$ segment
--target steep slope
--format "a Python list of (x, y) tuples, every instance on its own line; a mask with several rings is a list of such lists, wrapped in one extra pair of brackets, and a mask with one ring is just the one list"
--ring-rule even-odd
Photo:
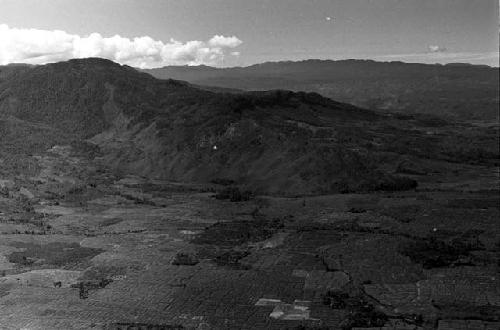
[[(147, 90), (140, 90), (144, 82), (153, 81), (153, 79), (130, 68), (117, 66), (108, 61), (97, 59), (90, 59), (85, 61), (71, 61), (59, 63), (54, 65), (38, 66), (12, 77), (5, 83), (0, 95), (0, 113), (14, 116), (22, 120), (46, 124), (75, 134), (84, 137), (90, 137), (110, 127), (113, 119), (116, 115), (112, 108), (106, 107), (106, 102), (113, 97), (113, 92), (116, 84), (120, 91), (127, 89), (129, 95), (120, 95), (119, 99), (127, 102), (130, 95), (146, 96)], [(134, 93), (139, 89), (142, 93)], [(124, 107), (128, 111), (134, 110)]]
[(185, 80), (196, 84), (250, 90), (286, 89), (290, 90), (316, 92), (327, 97), (366, 108), (411, 113), (429, 113), (455, 119), (474, 119), (493, 120), (498, 118), (499, 100), (498, 96), (499, 84), (499, 68), (465, 64), (435, 65), (413, 64), (398, 62), (380, 62), (361, 60), (327, 61), (317, 60), (308, 60), (299, 62), (285, 62), (265, 63), (252, 66), (220, 69), (203, 66), (195, 67), (167, 67), (156, 69), (142, 70), (160, 79), (168, 78)]
[[(187, 182), (207, 182), (221, 179), (230, 180), (255, 191), (290, 195), (315, 193), (407, 189), (415, 186), (415, 181), (394, 175), (401, 154), (419, 157), (441, 158), (454, 161), (453, 142), (442, 145), (436, 137), (428, 136), (428, 127), (447, 126), (442, 121), (416, 118), (410, 116), (402, 118), (380, 114), (328, 99), (313, 93), (281, 91), (234, 93), (219, 93), (198, 88), (187, 83), (174, 80), (159, 80), (131, 68), (100, 59), (83, 59), (35, 67), (11, 76), (0, 85), (0, 115), (5, 125), (1, 136), (11, 141), (27, 141), (24, 150), (31, 152), (35, 149), (86, 138), (101, 148), (105, 163), (116, 169), (150, 177)], [(495, 157), (487, 153), (485, 157), (486, 162)], [(18, 124), (22, 129), (11, 129)], [(37, 142), (28, 142), (35, 137)]]

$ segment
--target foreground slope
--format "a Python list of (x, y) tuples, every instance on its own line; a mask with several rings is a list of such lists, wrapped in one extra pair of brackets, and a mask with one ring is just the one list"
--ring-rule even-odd
[(169, 78), (185, 80), (196, 84), (248, 90), (288, 89), (315, 92), (327, 97), (366, 108), (411, 113), (429, 113), (455, 119), (468, 119), (495, 120), (498, 116), (499, 100), (498, 96), (499, 84), (499, 69), (486, 66), (459, 64), (439, 65), (412, 64), (399, 62), (378, 62), (366, 60), (345, 60), (339, 61), (307, 60), (298, 62), (272, 62), (243, 67), (219, 69), (205, 66), (193, 67), (173, 66), (147, 70), (143, 70), (158, 78)]

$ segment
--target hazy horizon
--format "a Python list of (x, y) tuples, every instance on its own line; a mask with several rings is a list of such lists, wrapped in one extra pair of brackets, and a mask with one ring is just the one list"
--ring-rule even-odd
[[(500, 65), (477, 64), (465, 62), (432, 63), (410, 62), (395, 60), (384, 60), (356, 58), (335, 59), (307, 58), (309, 59), (291, 60), (286, 59), (278, 60), (273, 60), (261, 62), (242, 65), (226, 66), (223, 67), (214, 65), (200, 64), (179, 64), (177, 65), (171, 64), (159, 67), (149, 68), (142, 68), (142, 69), (147, 70), (161, 69), (167, 67), (207, 67), (217, 69), (245, 68), (270, 63), (297, 63), (311, 61), (319, 61), (326, 62), (330, 61), (334, 62), (351, 61), (370, 61), (378, 63), (397, 63), (410, 64), (433, 65), (439, 65), (443, 66), (450, 65), (462, 65), (481, 66), (485, 66), (498, 69)], [(13, 65), (11, 66), (22, 65), (31, 65), (35, 66), (68, 61), (74, 59), (80, 59), (82, 60), (94, 58), (98, 58), (112, 61), (112, 62), (123, 65), (129, 65), (127, 64), (122, 64), (113, 60), (102, 57), (86, 57), (84, 58), (75, 58), (41, 64), (33, 64), (22, 62), (14, 62), (6, 64), (6, 66)], [(134, 68), (141, 69), (137, 67), (136, 67)]]

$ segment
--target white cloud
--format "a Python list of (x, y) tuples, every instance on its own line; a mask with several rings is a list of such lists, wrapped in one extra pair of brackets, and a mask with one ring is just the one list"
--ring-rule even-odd
[(0, 65), (16, 63), (42, 64), (66, 60), (72, 58), (99, 57), (106, 58), (122, 64), (143, 68), (158, 67), (168, 65), (197, 65), (201, 64), (216, 65), (222, 62), (225, 56), (231, 50), (241, 45), (242, 41), (235, 36), (227, 37), (220, 35), (216, 35), (206, 42), (202, 41), (189, 41), (184, 43), (173, 39), (166, 43), (144, 36), (131, 39), (116, 35), (112, 37), (104, 37), (97, 32), (84, 37), (57, 30), (52, 31), (44, 30), (11, 28), (4, 24), (0, 24)]
[(221, 35), (216, 35), (210, 39), (208, 43), (211, 47), (219, 47), (223, 48), (225, 47), (230, 48), (234, 48), (239, 46), (243, 42), (234, 36), (230, 37), (226, 37)]
[(442, 52), (446, 52), (447, 50), (446, 48), (438, 45), (429, 45), (428, 48), (429, 51), (433, 53)]

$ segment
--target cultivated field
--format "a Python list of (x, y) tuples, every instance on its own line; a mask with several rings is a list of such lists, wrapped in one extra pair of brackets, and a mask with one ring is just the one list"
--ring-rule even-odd
[(12, 168), (0, 178), (0, 329), (255, 329), (351, 329), (355, 328), (390, 329), (500, 329), (500, 238), (498, 188), (498, 167), (430, 161), (433, 171), (412, 174), (420, 185), (411, 191), (329, 195), (289, 198), (228, 193), (227, 181), (203, 185), (155, 181), (110, 171), (98, 156), (93, 160), (75, 147), (59, 146), (37, 156), (28, 156), (21, 162), (32, 166)]

